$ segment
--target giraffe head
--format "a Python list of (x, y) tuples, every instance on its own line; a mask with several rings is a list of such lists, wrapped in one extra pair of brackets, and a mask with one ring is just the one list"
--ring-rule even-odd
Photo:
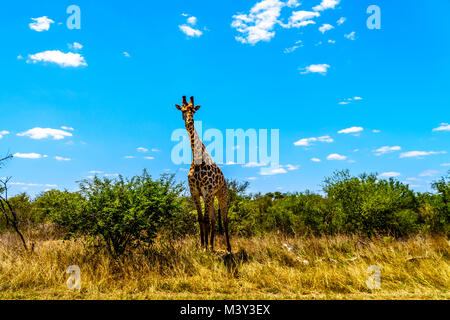
[(176, 108), (182, 112), (182, 117), (184, 121), (193, 121), (193, 117), (196, 111), (199, 110), (200, 106), (195, 106), (194, 101), (194, 99), (191, 95), (190, 100), (191, 101), (187, 104), (186, 97), (187, 96), (183, 96), (182, 106), (175, 104)]

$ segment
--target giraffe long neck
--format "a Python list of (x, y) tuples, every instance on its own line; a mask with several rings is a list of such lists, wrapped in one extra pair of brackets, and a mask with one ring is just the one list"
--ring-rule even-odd
[(201, 140), (195, 128), (193, 119), (187, 119), (185, 123), (186, 128), (188, 132), (190, 138), (190, 142), (193, 156), (191, 161), (195, 164), (208, 163), (212, 161), (208, 153), (204, 144)]

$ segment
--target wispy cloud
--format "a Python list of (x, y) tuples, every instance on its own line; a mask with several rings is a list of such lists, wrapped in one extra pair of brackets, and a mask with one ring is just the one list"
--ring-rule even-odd
[(340, 134), (352, 134), (356, 135), (363, 131), (364, 129), (363, 127), (359, 127), (353, 126), (355, 127), (352, 127), (340, 130), (340, 131), (337, 132)]
[(356, 96), (352, 98), (348, 98), (343, 101), (339, 102), (339, 104), (344, 105), (351, 103), (353, 101), (359, 101), (363, 100), (363, 98), (358, 96)]
[(69, 43), (68, 45), (69, 49), (74, 50), (81, 50), (83, 47), (83, 45), (79, 44), (81, 43), (75, 42), (71, 44)]
[(375, 156), (379, 156), (388, 153), (396, 151), (400, 151), (401, 149), (401, 147), (399, 146), (384, 146), (372, 151), (377, 155)]
[(55, 22), (46, 16), (42, 16), (44, 17), (32, 18), (31, 19), (31, 20), (35, 21), (29, 24), (30, 29), (31, 29), (38, 32), (47, 31), (50, 29), (50, 25)]
[(321, 159), (317, 158), (311, 158), (310, 160), (314, 162), (321, 162)]
[(192, 25), (196, 25), (197, 21), (197, 18), (194, 16), (192, 16), (187, 19), (187, 23), (191, 24)]
[(43, 155), (36, 153), (17, 153), (13, 154), (13, 157), (27, 159), (36, 159), (45, 158), (49, 157), (47, 155)]
[(332, 25), (328, 24), (323, 24), (320, 28), (319, 26), (319, 31), (323, 34), (327, 31), (328, 31), (334, 28)]
[(334, 141), (331, 137), (327, 135), (328, 136), (315, 137), (307, 138), (303, 138), (295, 142), (294, 143), (295, 146), (310, 146), (312, 142), (322, 142), (331, 143)]
[(412, 157), (417, 158), (421, 158), (425, 156), (440, 154), (446, 154), (446, 151), (408, 151), (410, 152), (405, 152), (400, 154), (400, 158), (410, 158)]
[(342, 155), (335, 153), (333, 154), (331, 154), (327, 156), (327, 160), (334, 160), (343, 161), (347, 159), (347, 156)]
[(321, 75), (326, 75), (328, 68), (330, 68), (330, 65), (326, 64), (312, 64), (308, 66), (304, 68), (302, 68), (298, 69), (302, 71), (301, 74), (316, 73), (323, 74)]
[(433, 129), (432, 131), (450, 131), (450, 124), (446, 123), (441, 123), (439, 127)]
[(245, 164), (242, 167), (250, 168), (255, 167), (262, 167), (267, 165), (266, 163), (250, 162)]
[(184, 25), (180, 25), (179, 28), (181, 31), (189, 37), (200, 37), (203, 33), (203, 32), (197, 29), (192, 28), (192, 27), (185, 24)]
[(352, 32), (348, 34), (345, 34), (344, 37), (350, 40), (354, 40), (356, 39), (356, 35), (355, 31)]
[(242, 43), (253, 45), (261, 41), (270, 41), (275, 35), (274, 28), (278, 25), (285, 29), (292, 28), (297, 28), (304, 27), (310, 24), (316, 24), (312, 19), (320, 16), (320, 13), (308, 11), (293, 11), (286, 24), (279, 19), (282, 9), (286, 7), (293, 8), (299, 6), (299, 2), (295, 0), (290, 0), (286, 2), (275, 0), (263, 0), (256, 3), (247, 14), (241, 13), (233, 15), (232, 27), (242, 35), (234, 37), (236, 40)]
[(318, 5), (314, 7), (313, 8), (314, 11), (323, 11), (329, 9), (335, 9), (336, 5), (340, 4), (340, 0), (322, 0), (322, 2)]
[(380, 176), (378, 177), (388, 178), (401, 176), (401, 173), (397, 172), (385, 172), (383, 173), (377, 176)]
[(419, 176), (422, 177), (431, 177), (436, 176), (440, 173), (438, 172), (440, 171), (434, 170), (429, 169), (431, 170), (426, 170), (420, 173)]
[(0, 132), (0, 139), (4, 138), (2, 137), (9, 134), (10, 134), (10, 132), (5, 130), (1, 131)]
[(55, 159), (58, 161), (71, 161), (71, 159), (69, 158), (67, 158), (59, 156), (55, 156)]
[(36, 128), (31, 129), (24, 132), (18, 133), (17, 136), (26, 136), (36, 140), (44, 139), (52, 137), (55, 140), (61, 140), (65, 138), (66, 137), (71, 137), (72, 133), (58, 129), (36, 127)]
[(347, 20), (345, 17), (340, 17), (342, 18), (338, 19), (336, 23), (340, 26), (341, 25)]
[(68, 53), (61, 52), (60, 50), (50, 50), (46, 51), (33, 54), (29, 55), (29, 60), (26, 62), (33, 63), (42, 62), (53, 63), (58, 65), (62, 67), (76, 67), (87, 66), (85, 59), (81, 54), (77, 53), (68, 52)]
[(136, 150), (139, 152), (145, 153), (149, 151), (147, 148), (142, 147), (138, 147)]
[(287, 170), (280, 166), (279, 167), (271, 168), (261, 168), (259, 174), (262, 175), (272, 175), (283, 174), (287, 173)]

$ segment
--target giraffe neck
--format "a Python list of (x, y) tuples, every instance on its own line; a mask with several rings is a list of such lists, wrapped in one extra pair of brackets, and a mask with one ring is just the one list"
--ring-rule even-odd
[(193, 154), (192, 161), (193, 164), (209, 163), (212, 162), (210, 156), (206, 150), (206, 148), (204, 144), (201, 140), (195, 128), (193, 119), (186, 119), (185, 125), (189, 135), (192, 153)]

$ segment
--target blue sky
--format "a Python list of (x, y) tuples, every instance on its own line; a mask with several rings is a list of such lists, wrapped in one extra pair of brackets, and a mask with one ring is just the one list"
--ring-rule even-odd
[[(260, 175), (261, 168), (238, 165), (222, 165), (226, 177), (242, 180), (251, 179), (251, 192), (320, 190), (323, 179), (335, 170), (347, 168), (354, 174), (373, 172), (385, 176), (395, 176), (419, 191), (430, 191), (429, 183), (449, 170), (450, 100), (450, 52), (448, 15), (450, 8), (449, 1), (426, 2), (324, 0), (204, 1), (173, 1), (168, 2), (120, 1), (39, 1), (1, 2), (0, 9), (2, 49), (0, 53), (0, 152), (18, 155), (0, 172), (0, 176), (13, 176), (12, 193), (25, 191), (34, 194), (50, 188), (77, 190), (76, 181), (93, 175), (138, 174), (145, 168), (155, 177), (164, 172), (175, 172), (179, 181), (186, 181), (186, 165), (174, 165), (170, 156), (175, 143), (170, 138), (173, 131), (185, 126), (174, 104), (181, 102), (181, 95), (193, 96), (202, 107), (196, 114), (196, 119), (203, 122), (203, 131), (214, 127), (225, 133), (225, 129), (280, 129), (280, 163), (286, 168), (273, 175)], [(68, 29), (66, 8), (74, 3), (81, 9), (81, 29)], [(378, 5), (381, 13), (381, 29), (368, 29), (366, 22), (370, 15), (366, 11), (369, 5)]]

